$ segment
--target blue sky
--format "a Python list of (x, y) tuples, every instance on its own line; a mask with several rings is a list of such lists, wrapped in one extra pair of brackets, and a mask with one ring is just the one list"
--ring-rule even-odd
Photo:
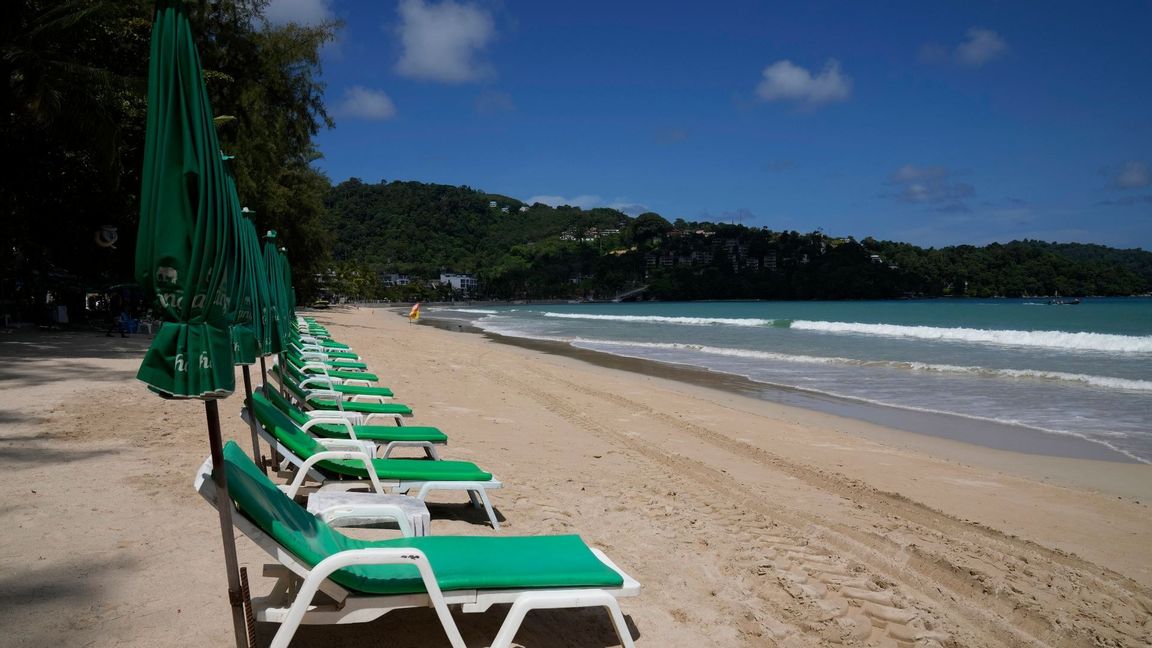
[(634, 215), (651, 209), (670, 219), (704, 220), (907, 241), (926, 247), (1028, 238), (1152, 248), (1152, 2), (732, 2), (690, 3), (388, 0), (271, 0), (266, 17), (276, 23), (340, 19), (346, 26), (322, 56), (327, 106), (337, 125), (319, 135), (320, 166), (335, 183), (355, 176), (367, 182), (410, 180), (468, 186), (529, 201), (618, 208)]

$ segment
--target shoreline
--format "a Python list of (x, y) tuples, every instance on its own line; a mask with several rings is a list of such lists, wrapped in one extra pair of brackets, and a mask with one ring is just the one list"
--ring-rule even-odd
[[(455, 332), (478, 334), (500, 343), (581, 360), (598, 366), (675, 380), (800, 409), (841, 417), (902, 433), (902, 444), (932, 451), (936, 444), (923, 441), (922, 436), (963, 445), (1035, 456), (1149, 465), (1104, 444), (1076, 436), (942, 412), (931, 412), (814, 393), (755, 381), (740, 375), (723, 373), (692, 365), (676, 364), (579, 348), (563, 342), (510, 336), (488, 332), (466, 320), (433, 315), (422, 315), (419, 323)], [(890, 434), (882, 434), (890, 441), (895, 438)]]

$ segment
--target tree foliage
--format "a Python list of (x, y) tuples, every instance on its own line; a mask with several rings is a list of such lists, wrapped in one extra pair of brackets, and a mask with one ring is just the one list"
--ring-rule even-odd
[[(50, 290), (59, 301), (65, 291), (75, 299), (84, 289), (131, 279), (146, 110), (147, 73), (154, 4), (147, 0), (11, 0), (3, 5), (0, 27), (0, 141), (10, 162), (0, 193), (5, 255), (0, 255), (0, 309), (21, 316), (41, 305)], [(268, 0), (221, 0), (188, 4), (210, 98), (217, 116), (226, 115), (218, 129), (222, 145), (231, 156), (242, 202), (254, 211), (258, 227), (279, 230), (303, 289), (326, 260), (328, 241), (321, 223), (329, 180), (309, 165), (318, 157), (311, 138), (330, 122), (322, 103), (323, 86), (318, 79), (318, 49), (334, 36), (338, 25), (267, 27), (258, 19)], [(113, 247), (96, 245), (95, 237), (113, 227), (120, 236)]]

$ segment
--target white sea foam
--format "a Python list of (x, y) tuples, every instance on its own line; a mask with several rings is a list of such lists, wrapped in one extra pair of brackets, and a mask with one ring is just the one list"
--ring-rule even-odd
[(697, 326), (704, 326), (721, 325), (751, 327), (773, 325), (776, 320), (769, 319), (747, 318), (676, 317), (670, 316), (605, 315), (601, 314), (586, 314), (551, 312), (542, 312), (545, 317), (565, 319), (613, 321), (636, 323), (652, 323)]
[(1152, 336), (1133, 336), (1079, 332), (1049, 331), (999, 330), (962, 328), (949, 328), (844, 322), (796, 320), (791, 323), (791, 329), (843, 334), (855, 334), (952, 342), (1031, 347), (1081, 351), (1132, 353), (1152, 353)]
[(1114, 377), (1051, 371), (1019, 369), (1001, 369), (981, 367), (894, 361), (857, 360), (848, 358), (793, 355), (744, 349), (680, 343), (656, 343), (579, 339), (572, 339), (571, 343), (578, 346), (611, 347), (630, 347), (667, 350), (678, 350), (720, 356), (805, 364), (844, 365), (899, 369), (912, 371), (979, 376), (991, 378), (1028, 379), (1079, 383), (1101, 388), (1142, 392), (1152, 392), (1152, 381), (1127, 379)]

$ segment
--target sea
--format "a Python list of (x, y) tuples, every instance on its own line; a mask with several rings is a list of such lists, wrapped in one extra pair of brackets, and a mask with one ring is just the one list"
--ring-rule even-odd
[(749, 381), (763, 398), (854, 416), (930, 434), (934, 428), (947, 429), (945, 436), (992, 447), (1057, 455), (1152, 463), (1152, 298), (1085, 298), (1080, 304), (1052, 303), (1046, 299), (950, 299), (850, 302), (664, 302), (430, 307), (429, 316), (467, 321), (486, 332), (512, 339), (543, 340), (599, 353), (696, 368)]

